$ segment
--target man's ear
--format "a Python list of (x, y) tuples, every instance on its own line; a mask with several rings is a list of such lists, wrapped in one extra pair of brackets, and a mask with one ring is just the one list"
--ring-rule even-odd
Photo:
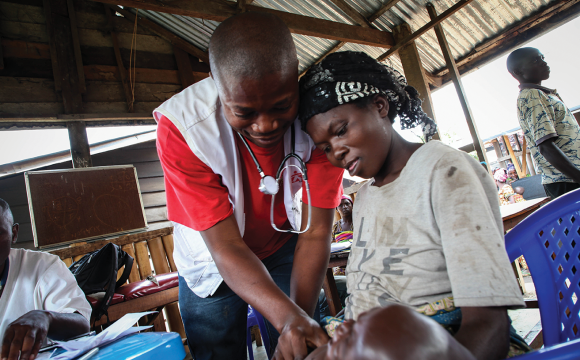
[(19, 224), (15, 222), (12, 228), (12, 244), (15, 244), (17, 241), (19, 229)]

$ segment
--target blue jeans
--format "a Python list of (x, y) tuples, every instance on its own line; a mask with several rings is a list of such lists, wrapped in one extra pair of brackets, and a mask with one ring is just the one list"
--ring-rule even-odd
[[(215, 359), (246, 359), (247, 303), (237, 295), (223, 282), (212, 296), (201, 298), (191, 291), (183, 278), (179, 275), (179, 305), (191, 353), (194, 359), (198, 360)], [(285, 294), (290, 295), (290, 282), (295, 248), (298, 236), (296, 234), (274, 254), (262, 260), (274, 281)], [(275, 328), (266, 320), (272, 351), (276, 348), (279, 335)], [(319, 319), (318, 305), (314, 318)]]

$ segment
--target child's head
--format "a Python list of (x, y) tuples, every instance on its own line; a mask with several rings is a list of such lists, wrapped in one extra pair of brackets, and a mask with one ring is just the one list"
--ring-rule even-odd
[(428, 360), (474, 360), (475, 358), (439, 324), (428, 317), (418, 313), (412, 308), (401, 305), (393, 305), (386, 307), (372, 309), (360, 315), (356, 321), (348, 320), (337, 328), (331, 341), (327, 344), (318, 348), (308, 356), (306, 360), (338, 360), (342, 359), (403, 360), (419, 359)]
[(513, 77), (521, 83), (528, 83), (539, 84), (544, 80), (548, 80), (550, 73), (550, 68), (544, 60), (543, 54), (536, 48), (527, 47), (515, 50), (507, 57), (507, 66), (508, 70)]
[(345, 168), (353, 175), (368, 178), (375, 176), (392, 152), (391, 148), (394, 131), (392, 125), (397, 115), (401, 122), (401, 128), (406, 129), (421, 125), (427, 138), (431, 137), (436, 131), (436, 125), (422, 110), (418, 92), (406, 83), (405, 78), (395, 70), (379, 63), (365, 53), (357, 52), (338, 52), (330, 55), (310, 70), (300, 81), (300, 105), (299, 116), (305, 129), (320, 149), (324, 150), (330, 162), (335, 166)]

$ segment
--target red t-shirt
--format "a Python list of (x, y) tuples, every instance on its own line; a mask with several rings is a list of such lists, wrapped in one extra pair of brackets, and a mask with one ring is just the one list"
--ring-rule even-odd
[[(221, 177), (215, 173), (192, 152), (179, 130), (165, 116), (160, 117), (157, 129), (157, 148), (165, 176), (168, 219), (199, 231), (204, 231), (233, 214), (233, 207), (229, 199), (228, 189), (222, 184)], [(249, 152), (236, 135), (236, 142), (242, 161), (242, 176), (244, 188), (245, 231), (243, 240), (260, 259), (270, 256), (286, 243), (293, 234), (274, 231), (270, 223), (271, 196), (261, 193), (258, 188), (261, 179)], [(343, 169), (331, 166), (322, 150), (316, 149), (311, 154), (310, 162), (306, 163), (310, 187), (312, 206), (329, 209), (337, 207), (340, 203)], [(284, 157), (283, 141), (273, 148), (262, 148), (248, 142), (266, 175), (275, 176), (279, 166)], [(281, 229), (289, 229), (290, 225), (284, 205), (283, 194), (279, 193), (276, 197), (274, 216), (275, 224)], [(307, 202), (305, 189), (303, 189), (303, 202)]]

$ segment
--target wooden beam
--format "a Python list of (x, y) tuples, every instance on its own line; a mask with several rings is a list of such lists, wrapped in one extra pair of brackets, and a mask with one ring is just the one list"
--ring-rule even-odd
[(183, 90), (196, 82), (192, 72), (191, 61), (189, 57), (189, 54), (178, 47), (174, 46), (174, 55), (177, 63), (179, 76)]
[[(546, 8), (514, 25), (500, 34), (475, 47), (470, 53), (457, 60), (458, 69), (463, 76), (476, 70), (490, 62), (508, 53), (514, 49), (556, 28), (580, 15), (580, 0), (558, 0), (550, 3)], [(451, 81), (451, 77), (447, 69), (445, 68), (434, 73), (435, 76), (441, 77), (441, 83), (444, 85)]]
[(368, 21), (372, 23), (373, 22), (379, 18), (385, 13), (388, 11), (398, 3), (401, 1), (399, 0), (392, 0), (388, 1), (388, 0), (386, 1), (388, 2), (381, 6), (381, 8), (370, 17), (369, 16)]
[[(0, 35), (0, 70), (4, 69), (3, 53), (2, 44), (2, 38)], [(1, 23), (0, 25), (1, 27)]]
[(67, 126), (69, 137), (71, 155), (74, 168), (83, 168), (92, 166), (92, 162), (90, 154), (90, 147), (88, 141), (86, 130), (86, 125), (84, 122), (76, 121), (67, 122)]
[[(137, 83), (166, 84), (182, 84), (178, 70), (166, 70), (142, 68), (134, 68)], [(99, 65), (87, 65), (83, 67), (87, 80), (110, 81), (121, 81), (117, 66)], [(207, 72), (192, 71), (190, 76), (194, 79), (194, 83), (209, 76)]]
[(510, 157), (518, 175), (518, 177), (523, 178), (524, 176), (520, 167), (519, 161), (514, 153), (513, 149), (509, 140), (509, 139), (508, 135), (503, 135), (504, 142), (507, 149), (509, 153)]
[(10, 117), (0, 118), (0, 129), (5, 130), (35, 129), (44, 128), (67, 128), (67, 123), (73, 121), (79, 121), (85, 123), (87, 127), (106, 126), (124, 126), (155, 125), (156, 123), (152, 117), (151, 113), (141, 114), (136, 114), (123, 113), (121, 114), (60, 114), (56, 116), (48, 117)]
[(383, 61), (390, 56), (399, 50), (403, 46), (410, 42), (415, 40), (434, 27), (467, 5), (474, 0), (461, 0), (444, 12), (426, 24), (414, 33), (410, 34), (388, 50), (388, 51), (378, 57), (376, 61)]
[(126, 100), (128, 107), (129, 112), (134, 112), (134, 97), (130, 87), (128, 75), (126, 70), (124, 66), (119, 47), (117, 33), (113, 29), (112, 25), (113, 23), (113, 15), (109, 7), (105, 6), (104, 8), (108, 21), (108, 27), (110, 30), (110, 34), (112, 41), (117, 65), (125, 95)]
[(237, 0), (237, 8), (239, 12), (245, 12), (248, 10), (246, 9), (247, 1), (245, 0)]
[(57, 91), (61, 91), (61, 78), (60, 71), (57, 60), (57, 54), (55, 38), (54, 32), (54, 28), (52, 22), (52, 15), (50, 3), (50, 0), (43, 0), (43, 7), (45, 16), (45, 20), (47, 28), (47, 32), (49, 40), (50, 54), (51, 63), (52, 63), (53, 76), (55, 83), (55, 88)]
[(173, 233), (173, 227), (168, 227), (156, 230), (124, 235), (115, 238), (104, 240), (100, 240), (87, 243), (80, 246), (70, 246), (59, 249), (51, 250), (47, 250), (52, 254), (57, 256), (62, 259), (74, 257), (79, 255), (83, 255), (98, 249), (109, 243), (113, 243), (122, 247), (125, 245), (147, 240), (159, 236), (166, 236)]
[[(453, 81), (463, 110), (476, 152), (480, 161), (486, 161), (488, 171), (492, 171), (487, 158), (485, 149), (478, 132), (477, 127), (466, 96), (462, 83), (461, 78), (458, 71), (448, 43), (447, 41), (441, 24), (435, 24), (434, 29), (437, 37), (448, 68), (453, 75)], [(427, 10), (432, 21), (438, 17), (433, 4), (427, 3)]]
[[(163, 28), (152, 21), (144, 17), (138, 16), (138, 25), (148, 29), (169, 42), (175, 47), (179, 47), (193, 56), (198, 58), (207, 64), (209, 64), (209, 56), (207, 52), (196, 47), (180, 37)], [(129, 21), (134, 22), (136, 15), (126, 10), (114, 5), (107, 5), (108, 7), (122, 15)]]
[(356, 23), (362, 27), (369, 28), (371, 27), (371, 23), (363, 16), (356, 10), (344, 0), (331, 0), (334, 4), (342, 10), (352, 21)]
[(327, 56), (337, 51), (341, 48), (347, 43), (344, 42), (340, 42), (334, 46), (320, 57), (313, 63), (302, 71), (300, 75), (301, 78), (307, 72), (313, 67), (311, 66), (313, 66), (319, 63)]
[[(430, 91), (423, 66), (415, 43), (413, 41), (400, 48), (399, 54), (404, 71), (408, 84), (414, 87), (419, 93), (422, 103), (422, 109), (431, 119), (435, 120), (435, 116)], [(394, 28), (393, 34), (396, 40), (401, 41), (405, 41), (405, 40), (411, 32), (410, 26), (406, 23), (404, 23)], [(439, 139), (439, 135), (437, 133), (432, 139)]]
[[(252, 5), (248, 5), (246, 10), (251, 11), (272, 13), (286, 23), (292, 33), (360, 44), (388, 48), (392, 46), (394, 42), (391, 34), (383, 31), (330, 21)], [(220, 22), (236, 14), (236, 8), (223, 3), (207, 0), (174, 0), (170, 2), (162, 2), (155, 0), (92, 0), (110, 4), (174, 14), (212, 20)]]
[[(300, 77), (301, 77), (313, 66), (317, 64), (323, 60), (327, 56), (335, 52), (344, 46), (347, 42), (341, 41), (334, 46), (320, 57), (313, 63), (301, 72)], [(393, 7), (399, 0), (392, 0), (392, 1), (380, 8), (379, 10), (369, 17), (368, 22), (370, 24), (388, 10), (387, 5), (393, 3)]]
[(71, 32), (73, 43), (73, 49), (75, 57), (75, 61), (78, 74), (79, 84), (79, 90), (82, 94), (86, 92), (86, 86), (82, 58), (77, 24), (76, 13), (74, 6), (73, 0), (67, 0), (67, 4), (69, 17), (70, 21)]

